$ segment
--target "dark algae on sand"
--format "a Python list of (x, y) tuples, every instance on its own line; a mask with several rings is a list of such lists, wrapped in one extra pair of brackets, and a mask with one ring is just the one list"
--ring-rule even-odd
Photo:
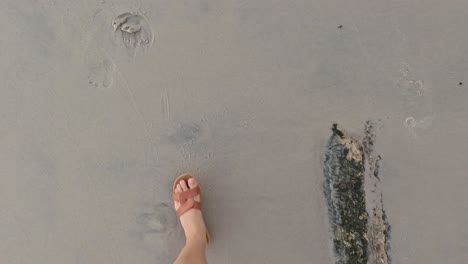
[(362, 145), (357, 141), (353, 139), (349, 136), (334, 123), (332, 130), (333, 133), (328, 142), (324, 164), (324, 192), (328, 205), (329, 217), (333, 235), (333, 242), (338, 264), (366, 264), (368, 260), (368, 241), (366, 235), (368, 231), (367, 226), (368, 218), (368, 214), (366, 210), (364, 186), (364, 157)]
[(324, 192), (327, 203), (330, 223), (333, 239), (333, 244), (337, 264), (387, 264), (391, 262), (387, 252), (390, 248), (389, 239), (390, 226), (383, 208), (383, 198), (379, 173), (381, 156), (375, 153), (374, 149), (375, 139), (375, 131), (374, 124), (368, 120), (365, 127), (363, 142), (358, 141), (350, 136), (335, 123), (332, 128), (332, 135), (328, 142), (325, 154), (324, 167)]

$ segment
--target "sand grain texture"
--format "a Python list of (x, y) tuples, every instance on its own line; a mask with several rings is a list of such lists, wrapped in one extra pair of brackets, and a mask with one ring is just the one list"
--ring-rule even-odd
[[(204, 210), (213, 241), (208, 251), (209, 263), (334, 263), (327, 206), (323, 193), (323, 152), (330, 134), (330, 124), (337, 122), (361, 141), (366, 120), (374, 120), (378, 143), (373, 150), (374, 164), (365, 162), (367, 178), (374, 178), (383, 196), (383, 209), (391, 226), (391, 255), (393, 263), (455, 264), (468, 263), (468, 211), (466, 165), (463, 161), (467, 150), (468, 113), (466, 81), (468, 45), (468, 4), (464, 1), (406, 1), (262, 0), (252, 1), (82, 0), (2, 0), (0, 4), (0, 179), (0, 263), (23, 264), (172, 263), (184, 241), (182, 230), (171, 207), (171, 186), (177, 175), (188, 171), (198, 176), (204, 189)], [(369, 172), (378, 167), (380, 181)], [(378, 206), (380, 197), (376, 194), (372, 201)]]

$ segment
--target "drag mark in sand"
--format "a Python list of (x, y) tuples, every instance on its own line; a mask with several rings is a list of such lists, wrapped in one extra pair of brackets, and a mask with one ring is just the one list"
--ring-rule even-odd
[[(374, 144), (375, 136), (372, 122), (367, 122), (364, 139), (362, 143), (351, 137), (335, 123), (332, 128), (332, 135), (328, 142), (324, 165), (324, 192), (328, 207), (330, 223), (333, 235), (333, 243), (337, 264), (365, 264), (369, 263), (388, 264), (387, 249), (389, 248), (388, 237), (389, 228), (383, 208), (381, 191), (377, 183), (381, 157), (374, 154)], [(366, 177), (366, 167), (370, 168), (368, 173), (376, 182), (370, 180)]]

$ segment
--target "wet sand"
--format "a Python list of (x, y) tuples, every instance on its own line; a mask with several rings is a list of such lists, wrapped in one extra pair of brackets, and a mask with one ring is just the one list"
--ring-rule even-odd
[(337, 122), (359, 141), (364, 139), (367, 120), (373, 121), (375, 132), (375, 150), (382, 158), (379, 168), (380, 186), (389, 223), (392, 227), (390, 255), (394, 263), (466, 263), (468, 259), (468, 223), (467, 172), (468, 93), (466, 75), (468, 68), (468, 4), (462, 1), (358, 1), (354, 3), (327, 0), (189, 1), (61, 1), (5, 0), (0, 2), (0, 72), (2, 80), (0, 102), (0, 263), (18, 264), (171, 263), (184, 243), (183, 234), (172, 206), (171, 187), (176, 175), (190, 171), (199, 178), (205, 194), (204, 211), (213, 242), (208, 251), (209, 263), (335, 263), (326, 200), (323, 194), (323, 168), (325, 151), (332, 124)]

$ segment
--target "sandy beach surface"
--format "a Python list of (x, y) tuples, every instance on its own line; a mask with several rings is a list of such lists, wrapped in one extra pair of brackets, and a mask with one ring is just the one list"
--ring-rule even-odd
[(204, 192), (204, 214), (213, 239), (207, 254), (209, 263), (252, 263), (335, 264), (326, 201), (322, 187), (325, 149), (333, 123), (337, 123), (356, 139), (365, 139), (366, 121), (374, 125), (374, 153), (381, 156), (379, 167), (379, 189), (391, 229), (389, 254), (394, 264), (468, 264), (468, 139), (468, 2), (462, 1), (416, 0), (412, 1), (276, 0), (180, 0), (120, 0), (1, 0), (0, 10), (0, 264), (25, 264), (172, 263), (184, 243), (182, 230), (172, 206), (171, 187), (176, 175), (189, 171), (198, 177)]

